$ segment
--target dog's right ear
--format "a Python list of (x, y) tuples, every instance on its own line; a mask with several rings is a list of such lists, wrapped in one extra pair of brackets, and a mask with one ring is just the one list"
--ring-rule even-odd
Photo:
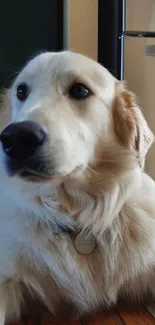
[(2, 131), (9, 122), (11, 119), (11, 110), (10, 95), (10, 91), (8, 89), (4, 89), (6, 90), (3, 90), (0, 96), (0, 132)]

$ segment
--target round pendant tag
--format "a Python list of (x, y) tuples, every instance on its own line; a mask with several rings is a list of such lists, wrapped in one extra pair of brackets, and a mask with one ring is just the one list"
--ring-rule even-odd
[(92, 236), (94, 235), (84, 233), (80, 233), (76, 236), (75, 241), (75, 246), (78, 252), (84, 255), (87, 255), (93, 252), (96, 246), (96, 242), (94, 237)]

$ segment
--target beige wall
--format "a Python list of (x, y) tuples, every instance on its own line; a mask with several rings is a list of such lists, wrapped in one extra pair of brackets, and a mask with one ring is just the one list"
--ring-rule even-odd
[[(125, 73), (124, 77), (130, 89), (136, 93), (138, 97), (138, 101), (143, 108), (143, 112), (151, 128), (155, 135), (155, 56), (147, 56), (145, 53), (145, 46), (153, 44), (155, 45), (155, 39), (147, 38), (129, 38), (125, 38)], [(149, 30), (155, 31), (155, 0), (127, 0), (127, 30), (141, 30), (145, 31)], [(155, 145), (153, 145), (148, 154), (146, 160), (146, 169), (149, 174), (155, 179)]]
[(153, 30), (154, 32), (155, 22), (153, 22), (153, 15), (155, 4), (155, 0), (126, 0), (126, 10), (127, 14), (126, 21), (126, 29), (128, 30), (149, 31)]
[(92, 58), (96, 60), (97, 60), (98, 37), (98, 0), (70, 0), (70, 49), (81, 53), (87, 55)]

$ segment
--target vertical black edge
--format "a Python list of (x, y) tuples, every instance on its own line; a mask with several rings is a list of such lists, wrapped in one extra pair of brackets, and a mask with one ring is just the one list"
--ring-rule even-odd
[(110, 0), (106, 1), (102, 0), (98, 0), (98, 61), (108, 69), (116, 78), (121, 79), (121, 40), (122, 28), (123, 20), (122, 22), (123, 12), (123, 0)]
[(63, 0), (57, 0), (57, 51), (59, 51), (63, 50)]

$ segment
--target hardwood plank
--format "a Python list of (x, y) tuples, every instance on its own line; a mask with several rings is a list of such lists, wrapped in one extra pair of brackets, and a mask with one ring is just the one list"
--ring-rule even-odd
[(124, 305), (126, 306), (119, 307), (118, 310), (119, 315), (126, 325), (155, 325), (155, 320), (153, 317), (146, 309), (139, 306), (129, 305), (131, 306)]
[(109, 313), (109, 312), (104, 313), (104, 314), (92, 317), (90, 317), (87, 319), (82, 321), (82, 325), (123, 325), (123, 323), (121, 319), (117, 313), (113, 311), (114, 312)]
[(153, 325), (153, 324), (155, 325), (155, 319), (148, 314), (142, 313), (138, 314), (134, 313), (129, 314), (129, 313), (122, 312), (121, 314), (120, 312), (120, 315), (122, 319), (126, 325)]
[(68, 321), (60, 322), (59, 325), (81, 325), (81, 321), (79, 320), (75, 320), (73, 321)]
[[(39, 318), (35, 317), (32, 316), (23, 318), (24, 319), (15, 325), (155, 325), (155, 319), (148, 311), (145, 307), (142, 306), (132, 305), (122, 303), (114, 309), (109, 311), (104, 311), (103, 313), (96, 315), (90, 316), (80, 320), (71, 321), (63, 320), (56, 320), (51, 314), (47, 313), (42, 313), (40, 318), (39, 316), (39, 312), (37, 313), (38, 317)], [(12, 324), (10, 325), (14, 325), (16, 324)]]
[(30, 317), (32, 318), (28, 317), (27, 316), (27, 320), (25, 317), (25, 320), (23, 319), (22, 325), (40, 325), (40, 319), (35, 317)]
[(12, 323), (10, 324), (9, 322), (9, 325), (32, 325), (32, 321), (33, 322), (31, 319), (30, 321), (28, 317), (23, 317), (21, 320), (16, 323)]
[(48, 314), (43, 314), (41, 317), (40, 321), (40, 325), (59, 325), (59, 323), (52, 315)]
[(152, 313), (151, 314), (155, 319), (155, 302), (151, 302), (153, 303), (149, 303), (146, 307), (146, 309), (150, 312), (148, 313)]
[(79, 320), (72, 320), (74, 321), (67, 320), (69, 321), (65, 320), (57, 320), (49, 314), (46, 314), (42, 316), (40, 321), (40, 325), (81, 325), (81, 321)]

